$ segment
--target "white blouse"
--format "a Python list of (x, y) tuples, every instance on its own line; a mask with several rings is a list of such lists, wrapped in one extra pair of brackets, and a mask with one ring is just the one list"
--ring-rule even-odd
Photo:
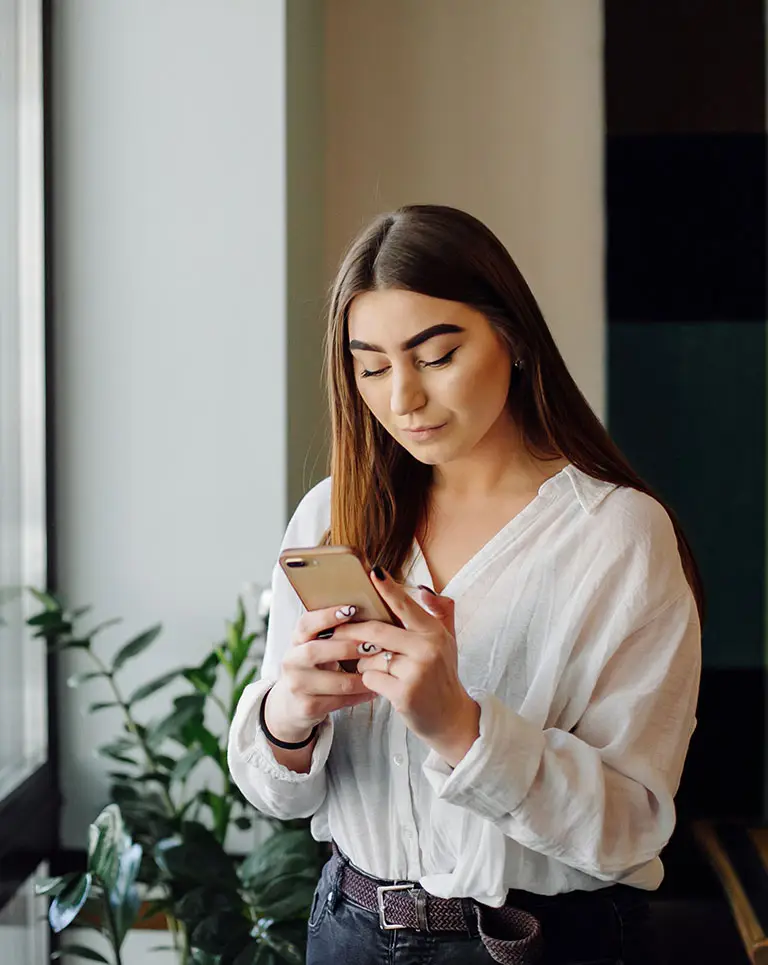
[[(244, 691), (229, 736), (229, 765), (236, 784), (259, 811), (282, 820), (309, 816), (316, 840), (334, 839), (355, 865), (380, 878), (414, 881), (440, 897), (468, 896), (492, 906), (501, 906), (510, 887), (542, 894), (595, 889), (617, 881), (650, 890), (659, 886), (664, 872), (659, 857), (675, 826), (674, 798), (694, 725), (700, 668), (700, 629), (695, 603), (683, 572), (671, 520), (654, 498), (595, 480), (570, 465), (544, 483), (535, 499), (496, 534), (452, 579), (442, 593), (454, 599), (460, 679), (480, 707), (480, 736), (454, 769), (411, 732), (383, 697), (375, 698), (372, 724), (368, 704), (333, 713), (321, 726), (308, 774), (295, 773), (277, 762), (259, 725), (259, 708), (267, 689), (276, 680), (302, 607), (279, 566), (274, 570), (272, 608), (261, 679)], [(330, 522), (330, 480), (325, 480), (305, 496), (286, 530), (283, 547), (317, 545)], [(425, 562), (415, 543), (406, 583), (433, 585)]]

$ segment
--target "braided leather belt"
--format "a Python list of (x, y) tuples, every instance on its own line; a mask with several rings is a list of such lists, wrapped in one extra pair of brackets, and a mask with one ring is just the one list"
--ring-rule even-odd
[(406, 928), (422, 931), (468, 931), (468, 923), (459, 899), (444, 899), (431, 895), (415, 883), (398, 883), (387, 885), (377, 885), (375, 881), (359, 873), (347, 864), (341, 872), (340, 885), (341, 893), (366, 909), (379, 912), (380, 928), (387, 930)]
[(410, 929), (426, 932), (469, 932), (471, 919), (466, 911), (470, 906), (477, 922), (479, 936), (494, 961), (506, 965), (532, 965), (539, 961), (541, 953), (541, 928), (538, 919), (532, 913), (508, 906), (494, 908), (460, 898), (445, 899), (430, 894), (415, 882), (384, 883), (357, 870), (340, 851), (333, 841), (334, 856), (340, 863), (338, 886), (340, 893), (369, 911), (378, 912), (380, 927), (385, 930)]

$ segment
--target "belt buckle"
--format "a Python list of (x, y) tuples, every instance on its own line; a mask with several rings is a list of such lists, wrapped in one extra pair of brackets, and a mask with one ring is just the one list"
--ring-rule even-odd
[(408, 927), (407, 925), (396, 923), (387, 923), (385, 917), (384, 892), (410, 890), (414, 888), (414, 883), (408, 883), (385, 886), (377, 886), (377, 902), (379, 913), (380, 925), (382, 929), (391, 930)]

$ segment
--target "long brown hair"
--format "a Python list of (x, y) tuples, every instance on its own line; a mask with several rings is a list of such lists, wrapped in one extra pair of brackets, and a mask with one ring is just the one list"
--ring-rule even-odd
[(703, 587), (692, 551), (674, 512), (637, 475), (603, 427), (569, 373), (533, 295), (510, 255), (493, 233), (474, 217), (451, 207), (413, 204), (378, 217), (354, 239), (342, 262), (332, 289), (326, 340), (326, 374), (332, 425), (331, 474), (332, 478), (331, 519), (328, 542), (356, 547), (372, 565), (380, 565), (400, 577), (420, 524), (425, 521), (432, 469), (416, 460), (385, 431), (364, 404), (356, 387), (352, 357), (348, 348), (348, 310), (355, 296), (373, 290), (400, 289), (462, 303), (482, 313), (508, 346), (512, 358), (521, 361), (510, 381), (509, 405), (527, 448), (541, 458), (565, 458), (591, 477), (652, 495), (667, 510), (675, 529), (682, 564), (701, 616), (703, 609)]

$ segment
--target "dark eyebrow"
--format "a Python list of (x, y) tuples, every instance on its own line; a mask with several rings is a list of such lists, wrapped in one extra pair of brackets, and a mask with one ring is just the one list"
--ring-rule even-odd
[[(413, 349), (434, 337), (444, 334), (463, 333), (465, 329), (455, 324), (441, 323), (429, 327), (402, 343), (400, 347), (402, 351), (408, 351)], [(386, 354), (382, 348), (372, 344), (353, 339), (349, 344), (350, 349)]]

